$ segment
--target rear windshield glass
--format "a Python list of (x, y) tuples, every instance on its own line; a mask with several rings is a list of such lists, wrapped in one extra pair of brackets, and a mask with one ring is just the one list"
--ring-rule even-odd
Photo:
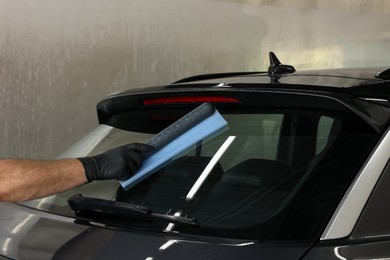
[[(194, 227), (177, 225), (172, 229), (177, 232), (223, 237), (251, 239), (270, 241), (284, 241), (313, 240), (318, 238), (346, 190), (366, 158), (377, 139), (377, 135), (364, 121), (353, 115), (339, 112), (298, 110), (267, 110), (236, 114), (223, 114), (229, 125), (229, 130), (207, 141), (200, 143), (177, 159), (148, 178), (128, 190), (124, 190), (117, 181), (95, 182), (55, 196), (47, 209), (58, 214), (73, 215), (66, 202), (67, 197), (78, 192), (83, 195), (144, 205), (158, 213), (194, 217), (200, 225)], [(149, 133), (133, 132), (112, 128), (109, 132), (89, 154), (97, 154), (113, 147), (131, 142), (146, 142), (154, 135)], [(235, 138), (195, 194), (188, 195), (201, 174), (221, 146), (230, 136)], [(163, 226), (138, 223), (143, 228), (163, 230)]]

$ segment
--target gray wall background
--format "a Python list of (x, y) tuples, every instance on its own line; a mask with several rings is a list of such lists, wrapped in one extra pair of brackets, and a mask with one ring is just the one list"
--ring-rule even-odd
[(268, 51), (275, 51), (283, 63), (293, 64), (297, 69), (340, 67), (390, 66), (390, 2), (385, 0), (208, 0), (50, 0), (0, 0), (0, 157), (16, 157), (48, 159), (53, 158), (97, 125), (95, 106), (100, 99), (114, 91), (131, 88), (169, 83), (183, 77), (202, 73), (253, 70), (266, 70), (268, 65)]

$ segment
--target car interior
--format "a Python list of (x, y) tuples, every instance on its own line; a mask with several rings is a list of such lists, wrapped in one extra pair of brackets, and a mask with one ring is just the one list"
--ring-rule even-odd
[[(308, 223), (318, 223), (319, 213), (330, 214), (335, 201), (353, 179), (354, 169), (360, 166), (362, 155), (368, 146), (372, 145), (373, 135), (372, 129), (351, 115), (300, 111), (296, 113), (282, 114), (231, 115), (225, 115), (231, 128), (228, 132), (207, 143), (199, 145), (192, 151), (168, 165), (138, 185), (128, 190), (118, 187), (115, 200), (147, 206), (157, 212), (172, 214), (179, 212), (196, 218), (203, 227), (222, 230), (248, 229), (251, 234), (259, 231), (255, 228), (276, 222), (280, 225), (291, 225), (292, 219), (301, 225)], [(190, 200), (186, 199), (186, 195), (211, 159), (213, 154), (224, 138), (230, 135), (237, 135), (237, 140), (216, 165), (194, 198)], [(335, 191), (321, 194), (321, 190), (330, 188)], [(304, 212), (306, 218), (300, 216)], [(286, 238), (291, 234), (283, 234)], [(317, 202), (326, 200), (323, 204)]]

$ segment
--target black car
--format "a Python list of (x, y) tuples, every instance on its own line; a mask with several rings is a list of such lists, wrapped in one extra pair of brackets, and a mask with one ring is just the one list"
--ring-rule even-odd
[[(96, 154), (116, 146), (132, 142), (147, 142), (158, 133), (189, 112), (205, 103), (211, 104), (228, 123), (228, 128), (191, 146), (147, 177), (131, 187), (124, 187), (116, 181), (95, 182), (61, 194), (20, 204), (0, 203), (0, 259), (141, 259), (145, 260), (170, 259), (390, 259), (390, 170), (388, 164), (390, 153), (390, 69), (382, 68), (341, 69), (296, 72), (293, 66), (281, 64), (274, 54), (270, 53), (271, 64), (267, 72), (226, 73), (196, 76), (183, 79), (166, 86), (125, 91), (108, 96), (96, 105), (100, 126), (64, 153), (61, 157), (76, 157)], [(189, 192), (208, 166), (209, 172), (195, 193), (189, 196)], [(211, 163), (222, 146), (229, 137), (234, 137), (230, 145), (210, 167)]]

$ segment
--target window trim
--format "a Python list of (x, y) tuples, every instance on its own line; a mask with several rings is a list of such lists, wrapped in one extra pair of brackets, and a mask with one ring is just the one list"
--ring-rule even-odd
[(386, 166), (389, 159), (390, 151), (390, 128), (388, 128), (369, 157), (343, 198), (324, 231), (320, 239), (321, 240), (327, 240), (343, 238), (351, 234), (363, 209), (367, 202), (375, 186)]

